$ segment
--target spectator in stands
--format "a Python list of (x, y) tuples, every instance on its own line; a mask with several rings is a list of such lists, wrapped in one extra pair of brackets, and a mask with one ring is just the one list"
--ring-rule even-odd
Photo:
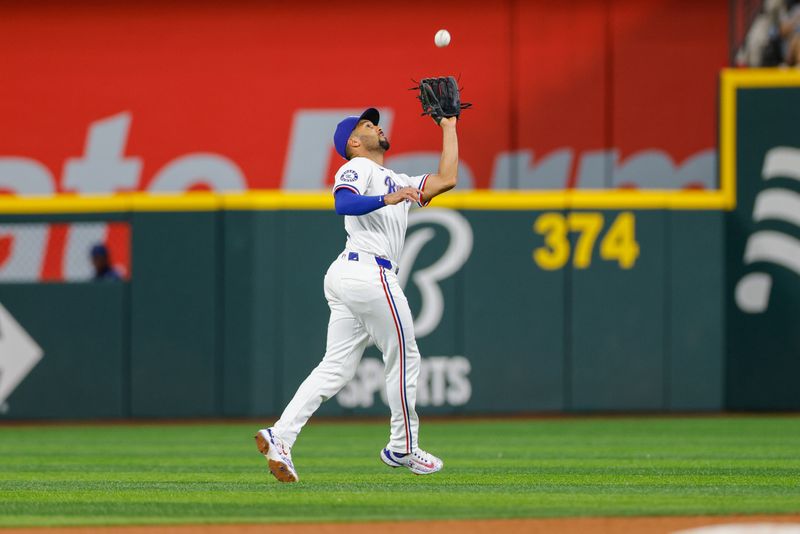
[(781, 13), (778, 28), (782, 43), (782, 48), (784, 63), (790, 66), (797, 66), (800, 61), (800, 0), (786, 0), (786, 10)]
[(741, 48), (737, 54), (736, 62), (739, 66), (762, 67), (787, 66), (800, 66), (800, 0), (764, 0), (761, 11), (753, 20)]
[(108, 250), (106, 246), (102, 244), (97, 244), (92, 247), (90, 255), (93, 266), (95, 271), (94, 280), (101, 281), (120, 281), (121, 277), (117, 271), (113, 268)]

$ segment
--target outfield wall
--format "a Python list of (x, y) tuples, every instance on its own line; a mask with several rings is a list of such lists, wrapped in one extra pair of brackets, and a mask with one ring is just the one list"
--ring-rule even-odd
[(733, 409), (800, 410), (800, 389), (796, 383), (800, 372), (800, 330), (797, 326), (800, 315), (800, 143), (796, 134), (800, 116), (796, 103), (800, 97), (800, 75), (796, 71), (765, 70), (733, 71), (724, 72), (722, 90), (721, 162), (724, 179), (737, 184), (738, 207), (726, 217), (727, 255), (726, 315), (729, 326), (727, 330), (726, 404)]
[[(621, 410), (717, 410), (723, 407), (723, 215), (718, 210), (647, 208), (648, 195), (620, 193), (621, 209), (573, 209), (575, 205), (599, 203), (591, 196), (540, 197), (538, 209), (473, 209), (471, 205), (513, 204), (511, 199), (457, 195), (432, 207), (413, 211), (401, 270), (424, 357), (419, 399), (422, 413), (446, 413)], [(0, 301), (41, 346), (45, 355), (7, 400), (6, 417), (165, 417), (276, 414), (324, 353), (327, 318), (321, 280), (328, 265), (344, 247), (341, 218), (331, 211), (329, 196), (268, 193), (233, 196), (197, 195), (168, 202), (140, 199), (121, 211), (88, 215), (131, 224), (131, 270), (128, 282), (102, 283), (0, 284)], [(321, 409), (325, 414), (386, 413), (380, 390), (382, 373), (377, 351), (371, 347), (351, 384)], [(3, 215), (2, 224), (86, 219), (87, 214)], [(713, 193), (684, 193), (684, 203), (695, 202)]]
[[(798, 183), (800, 156), (795, 133), (800, 74), (786, 71), (726, 71), (721, 90), (720, 188), (712, 191), (590, 191), (448, 193), (426, 209), (413, 211), (401, 271), (424, 357), (418, 402), (423, 413), (799, 409), (800, 400), (795, 383), (799, 367), (800, 265)], [(43, 349), (45, 356), (22, 374), (8, 343), (20, 341), (4, 312), (0, 314), (0, 394), (8, 390), (15, 373), (22, 379), (0, 406), (2, 417), (274, 416), (322, 355), (327, 317), (321, 286), (324, 270), (345, 244), (341, 218), (333, 214), (330, 193), (302, 194), (271, 191), (224, 195), (203, 193), (175, 196), (119, 195), (106, 197), (0, 198), (0, 303)], [(370, 348), (352, 383), (321, 409), (324, 414), (385, 413), (380, 394), (381, 368), (375, 350)], [(103, 284), (76, 281), (87, 272), (67, 245), (77, 235), (112, 239), (126, 274), (123, 282)]]

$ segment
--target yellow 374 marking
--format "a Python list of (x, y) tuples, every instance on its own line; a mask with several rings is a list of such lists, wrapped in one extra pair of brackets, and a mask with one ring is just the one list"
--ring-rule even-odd
[[(596, 241), (602, 230), (605, 222), (603, 214), (598, 212), (571, 212), (565, 216), (558, 212), (548, 212), (538, 217), (533, 226), (534, 232), (544, 237), (544, 246), (533, 250), (533, 261), (541, 268), (547, 270), (555, 270), (563, 268), (569, 260), (571, 249), (569, 233), (578, 233), (573, 256), (573, 266), (577, 269), (585, 269), (590, 267)], [(631, 269), (639, 255), (640, 249), (635, 237), (635, 215), (631, 212), (622, 212), (616, 217), (600, 243), (600, 256), (603, 260), (617, 261), (621, 269)]]

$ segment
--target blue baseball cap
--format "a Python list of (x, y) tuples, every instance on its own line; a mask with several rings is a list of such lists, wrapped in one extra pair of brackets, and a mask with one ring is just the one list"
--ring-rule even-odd
[(375, 125), (378, 125), (380, 117), (378, 110), (374, 108), (368, 108), (359, 116), (349, 116), (338, 123), (334, 135), (334, 145), (338, 154), (347, 160), (346, 151), (347, 141), (355, 128), (361, 120), (368, 120)]
[(91, 257), (108, 257), (109, 254), (106, 246), (102, 244), (95, 244), (91, 249), (90, 253)]

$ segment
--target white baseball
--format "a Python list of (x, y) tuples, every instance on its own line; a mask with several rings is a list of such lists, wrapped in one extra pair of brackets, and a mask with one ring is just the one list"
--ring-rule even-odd
[(434, 41), (436, 46), (442, 48), (440, 47), (445, 47), (449, 45), (451, 38), (450, 33), (445, 29), (439, 29), (435, 35)]

